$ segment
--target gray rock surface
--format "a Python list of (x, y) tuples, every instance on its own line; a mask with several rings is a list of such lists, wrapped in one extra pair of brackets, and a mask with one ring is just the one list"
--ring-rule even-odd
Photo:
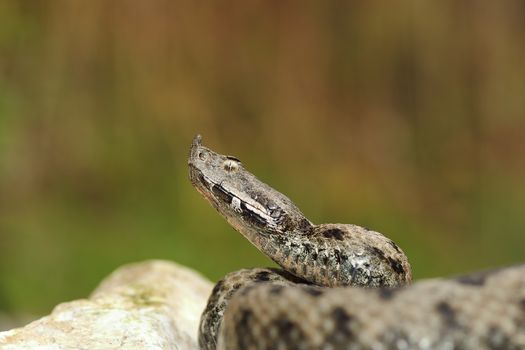
[(88, 299), (83, 299), (61, 304), (55, 307), (51, 314), (22, 327), (0, 333), (0, 350), (29, 349), (55, 350), (84, 349), (103, 350), (118, 349), (197, 349), (197, 334), (199, 319), (212, 288), (212, 283), (194, 271), (171, 262), (158, 260), (131, 264), (120, 267), (104, 280)]

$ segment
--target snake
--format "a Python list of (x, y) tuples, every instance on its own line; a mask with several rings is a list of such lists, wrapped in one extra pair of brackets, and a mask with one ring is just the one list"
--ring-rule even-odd
[(264, 183), (246, 169), (237, 157), (220, 154), (203, 145), (201, 136), (197, 134), (192, 141), (188, 162), (190, 181), (197, 191), (210, 203), (229, 224), (280, 267), (244, 269), (229, 273), (214, 286), (200, 320), (198, 342), (202, 350), (232, 350), (273, 349), (280, 350), (401, 349), (525, 349), (525, 264), (483, 271), (447, 278), (430, 278), (412, 282), (412, 269), (404, 250), (383, 234), (353, 224), (313, 224), (288, 197)]

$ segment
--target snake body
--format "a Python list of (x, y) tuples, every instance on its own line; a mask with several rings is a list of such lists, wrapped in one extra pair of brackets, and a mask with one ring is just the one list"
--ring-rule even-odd
[(201, 318), (199, 341), (201, 349), (379, 349), (525, 349), (525, 265), (469, 275), (453, 279), (430, 279), (411, 284), (411, 267), (405, 254), (394, 242), (381, 234), (356, 225), (344, 224), (314, 224), (307, 219), (289, 198), (259, 180), (245, 168), (237, 158), (219, 154), (203, 146), (200, 135), (193, 139), (188, 162), (190, 178), (193, 185), (230, 224), (260, 250), (278, 264), (282, 269), (256, 269), (242, 270), (228, 274), (214, 288)]

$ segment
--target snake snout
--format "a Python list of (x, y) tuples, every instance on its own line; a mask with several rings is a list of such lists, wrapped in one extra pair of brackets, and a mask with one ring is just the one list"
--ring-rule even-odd
[(188, 161), (188, 164), (191, 165), (198, 156), (199, 150), (202, 146), (202, 137), (199, 133), (193, 138), (192, 143), (190, 149)]

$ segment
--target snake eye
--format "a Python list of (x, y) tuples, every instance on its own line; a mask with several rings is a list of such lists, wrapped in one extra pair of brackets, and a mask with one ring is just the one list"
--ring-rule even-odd
[(230, 159), (228, 159), (224, 161), (223, 165), (225, 170), (229, 172), (233, 172), (237, 170), (239, 166), (239, 165), (238, 161)]
[(200, 151), (198, 155), (199, 159), (203, 161), (205, 161), (207, 159), (208, 155), (209, 154), (205, 151)]

